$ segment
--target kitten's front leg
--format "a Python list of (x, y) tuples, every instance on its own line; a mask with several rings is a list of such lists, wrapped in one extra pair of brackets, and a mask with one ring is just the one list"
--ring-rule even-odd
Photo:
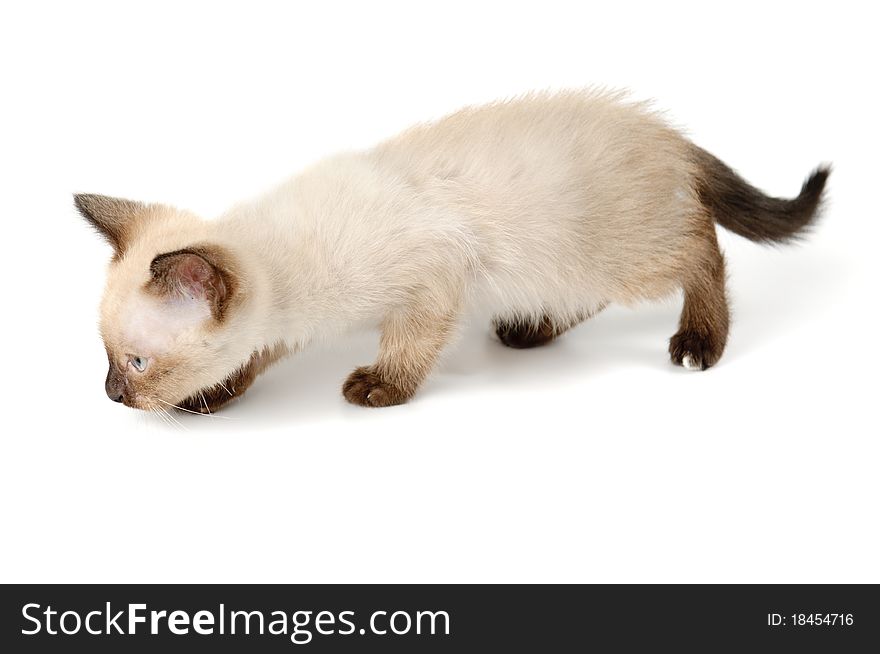
[(343, 393), (348, 401), (362, 406), (379, 407), (402, 404), (412, 396), (434, 366), (443, 347), (447, 344), (454, 330), (457, 312), (450, 309), (440, 310), (422, 305), (395, 312), (383, 321), (378, 360), (373, 365), (358, 368), (350, 374), (343, 386)]

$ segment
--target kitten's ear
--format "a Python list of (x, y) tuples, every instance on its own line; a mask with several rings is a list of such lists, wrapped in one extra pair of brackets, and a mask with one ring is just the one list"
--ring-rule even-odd
[(147, 206), (141, 203), (128, 200), (93, 194), (75, 194), (74, 199), (74, 204), (82, 216), (111, 244), (118, 256), (124, 251), (127, 241), (127, 236), (134, 221), (147, 211)]
[(198, 246), (157, 255), (150, 264), (151, 281), (149, 283), (153, 290), (163, 295), (198, 301), (207, 302), (215, 319), (221, 322), (227, 314), (229, 308), (239, 292), (240, 284), (231, 257), (221, 248), (213, 246)]

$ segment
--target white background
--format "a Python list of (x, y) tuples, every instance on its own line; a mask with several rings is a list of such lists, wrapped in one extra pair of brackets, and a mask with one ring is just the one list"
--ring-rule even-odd
[[(3, 318), (0, 581), (150, 582), (879, 582), (877, 372), (878, 168), (876, 20), (852, 3), (600, 3), (442, 3), (203, 3), (11, 3), (0, 22)], [(95, 192), (177, 204), (210, 217), (334, 151), (368, 146), (410, 125), (467, 105), (539, 88), (576, 87), (592, 83), (632, 88), (637, 98), (654, 98), (693, 138), (770, 193), (790, 196), (819, 161), (833, 161), (829, 208), (813, 236), (797, 247), (764, 248), (724, 233), (735, 322), (726, 356), (711, 372), (690, 374), (670, 365), (665, 344), (675, 330), (681, 300), (629, 309), (613, 308), (543, 350), (508, 351), (490, 338), (487, 323), (475, 320), (413, 403), (399, 408), (368, 410), (346, 405), (339, 388), (349, 369), (373, 359), (376, 334), (359, 335), (279, 364), (238, 403), (215, 418), (179, 415), (180, 429), (108, 401), (103, 390), (106, 361), (95, 323), (109, 250), (73, 211), (71, 192)]]

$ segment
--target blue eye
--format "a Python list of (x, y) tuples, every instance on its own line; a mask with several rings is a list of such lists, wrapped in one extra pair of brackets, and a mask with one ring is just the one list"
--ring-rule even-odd
[(134, 368), (139, 372), (143, 372), (147, 365), (147, 358), (139, 356), (131, 356), (129, 361)]

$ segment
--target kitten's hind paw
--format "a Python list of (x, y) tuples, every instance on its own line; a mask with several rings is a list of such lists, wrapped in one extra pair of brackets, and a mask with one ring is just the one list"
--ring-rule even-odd
[(715, 364), (719, 359), (724, 347), (717, 347), (712, 338), (695, 331), (683, 331), (676, 334), (670, 339), (669, 351), (673, 363), (684, 367), (690, 370), (705, 370)]
[(493, 324), (496, 334), (501, 343), (511, 348), (518, 349), (525, 349), (537, 347), (550, 343), (558, 334), (550, 318), (544, 317), (538, 325), (520, 321), (507, 321), (496, 319)]
[(389, 382), (383, 380), (373, 367), (360, 367), (351, 373), (343, 385), (343, 394), (348, 401), (357, 405), (369, 407), (382, 407), (396, 405), (404, 403), (411, 397), (412, 393), (407, 393), (397, 386)]

